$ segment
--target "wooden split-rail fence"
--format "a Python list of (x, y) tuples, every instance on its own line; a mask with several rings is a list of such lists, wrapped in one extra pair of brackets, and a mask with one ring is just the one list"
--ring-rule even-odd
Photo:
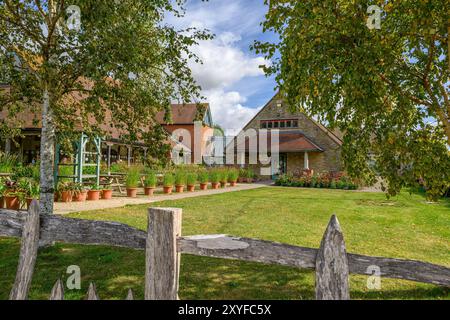
[[(336, 216), (332, 217), (326, 230), (319, 249), (308, 248), (266, 241), (221, 235), (194, 236), (186, 237), (181, 236), (182, 210), (175, 208), (150, 208), (148, 215), (148, 228), (147, 232), (120, 223), (66, 218), (58, 215), (39, 215), (37, 202), (33, 202), (28, 212), (16, 212), (0, 209), (0, 236), (21, 238), (21, 244), (19, 260), (15, 282), (10, 294), (10, 299), (15, 300), (27, 299), (32, 279), (40, 241), (47, 243), (58, 242), (91, 245), (103, 245), (123, 247), (145, 251), (145, 300), (178, 300), (179, 277), (181, 253), (209, 257), (239, 260), (294, 267), (301, 269), (313, 269), (316, 273), (316, 300), (350, 300), (349, 274), (371, 275), (370, 271), (373, 266), (379, 267), (381, 277), (401, 279), (450, 287), (450, 269), (443, 266), (418, 261), (367, 256), (347, 253), (343, 234)], [(64, 300), (63, 281), (57, 280), (49, 298), (53, 300)], [(91, 282), (87, 296), (88, 300), (99, 300), (95, 286)], [(126, 299), (134, 300), (134, 293), (130, 290)]]

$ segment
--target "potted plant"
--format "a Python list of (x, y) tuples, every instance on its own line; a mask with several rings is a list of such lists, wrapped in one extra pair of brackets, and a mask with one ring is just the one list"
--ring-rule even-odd
[(127, 196), (132, 198), (136, 198), (137, 196), (137, 190), (139, 183), (140, 178), (140, 174), (138, 170), (134, 169), (130, 169), (127, 174), (126, 178), (126, 182)]
[(20, 203), (17, 190), (17, 184), (14, 182), (10, 180), (6, 180), (5, 185), (5, 189), (3, 195), (5, 206), (7, 209), (14, 210), (19, 210), (20, 208)]
[(228, 172), (228, 182), (229, 182), (231, 187), (237, 186), (236, 185), (238, 180), (239, 174), (239, 172), (235, 169), (233, 169)]
[(209, 175), (207, 171), (202, 171), (198, 174), (198, 178), (200, 185), (200, 189), (203, 190), (207, 190), (208, 185), (209, 181)]
[(253, 171), (250, 169), (249, 168), (246, 172), (246, 182), (249, 183), (253, 183), (255, 175)]
[(30, 207), (31, 203), (34, 199), (38, 200), (40, 195), (40, 188), (38, 183), (30, 179), (24, 178), (19, 182), (18, 186), (21, 192), (20, 193), (19, 198), (19, 202), (21, 202), (21, 206), (22, 208), (26, 202), (26, 206), (27, 210)]
[(163, 185), (164, 193), (167, 194), (171, 194), (173, 189), (174, 181), (174, 177), (172, 173), (166, 173), (164, 176), (163, 181)]
[(88, 191), (87, 198), (88, 201), (98, 201), (100, 198), (101, 190), (102, 190), (100, 186), (96, 184), (92, 184), (94, 185), (91, 185)]
[(153, 172), (151, 172), (147, 174), (144, 184), (145, 184), (145, 195), (150, 196), (152, 196), (157, 185), (157, 177), (155, 173)]
[(176, 192), (179, 193), (183, 193), (186, 182), (186, 174), (182, 171), (177, 171), (175, 175), (175, 182)]
[(241, 183), (246, 182), (247, 171), (243, 168), (242, 167), (239, 171), (239, 173), (238, 182)]
[(1, 177), (0, 180), (0, 209), (4, 208), (4, 197), (3, 197), (6, 190), (6, 186), (4, 181)]
[(75, 183), (73, 187), (73, 201), (78, 202), (85, 202), (87, 198), (87, 191), (81, 183)]
[(72, 202), (73, 196), (73, 184), (72, 186), (69, 182), (65, 182), (63, 181), (58, 184), (58, 197), (60, 202), (69, 203), (67, 202)]
[(220, 182), (221, 188), (225, 188), (227, 186), (228, 178), (228, 170), (226, 169), (222, 169), (224, 170), (220, 170)]
[(102, 199), (106, 200), (110, 200), (112, 199), (113, 191), (111, 186), (110, 185), (106, 185), (103, 187), (102, 194)]
[(190, 172), (192, 173), (188, 173), (187, 176), (186, 181), (187, 179), (187, 184), (188, 192), (192, 192), (195, 191), (195, 186), (197, 182), (197, 177), (198, 177), (196, 173)]
[(221, 177), (221, 173), (217, 170), (212, 170), (210, 173), (209, 179), (211, 183), (212, 187), (214, 190), (219, 188), (220, 184)]

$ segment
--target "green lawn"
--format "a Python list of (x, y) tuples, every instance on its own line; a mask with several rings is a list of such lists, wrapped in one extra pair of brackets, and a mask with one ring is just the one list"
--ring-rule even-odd
[[(174, 201), (160, 202), (156, 206), (178, 207), (183, 208), (183, 235), (227, 233), (228, 234), (277, 241), (301, 246), (318, 247), (331, 214), (337, 214), (343, 230), (348, 251), (361, 254), (414, 259), (450, 266), (450, 201), (446, 200), (436, 204), (427, 204), (422, 195), (404, 193), (388, 201), (383, 194), (316, 189), (268, 188)], [(180, 282), (180, 299), (312, 299), (314, 295), (314, 272), (290, 268), (183, 255)], [(78, 299), (83, 297), (90, 281), (95, 281), (101, 298), (114, 299), (124, 298), (129, 287), (133, 287), (138, 298), (143, 298), (144, 253), (127, 249), (59, 244), (40, 252), (31, 292), (31, 299), (46, 299), (57, 277), (67, 278), (66, 269), (69, 265), (79, 265), (82, 273), (82, 291), (67, 291), (68, 297)], [(383, 279), (381, 291), (367, 290), (365, 276), (351, 276), (351, 294), (353, 299), (450, 299), (449, 289), (400, 280)], [(77, 218), (119, 221), (145, 230), (147, 222), (146, 206), (132, 206), (124, 208), (95, 212), (88, 212), (69, 215)], [(18, 240), (2, 238), (0, 242), (0, 299), (6, 299), (14, 279), (19, 247)]]

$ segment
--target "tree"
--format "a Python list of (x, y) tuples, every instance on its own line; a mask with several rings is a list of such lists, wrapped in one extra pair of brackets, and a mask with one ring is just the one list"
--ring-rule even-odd
[(431, 198), (436, 198), (450, 187), (450, 91), (449, 86), (450, 64), (449, 52), (450, 4), (448, 0), (417, 1), (413, 0), (392, 1), (346, 0), (273, 0), (265, 2), (270, 6), (263, 25), (264, 31), (272, 31), (279, 35), (279, 42), (254, 42), (253, 49), (258, 53), (263, 53), (274, 63), (264, 68), (268, 75), (275, 75), (281, 93), (293, 109), (302, 110), (333, 127), (337, 127), (345, 132), (343, 155), (345, 166), (351, 175), (361, 177), (372, 183), (378, 174), (388, 182), (388, 194), (395, 195), (403, 186), (423, 184)]
[(54, 147), (57, 132), (69, 133), (83, 131), (89, 134), (102, 134), (104, 127), (110, 124), (123, 131), (129, 140), (145, 139), (151, 126), (157, 125), (153, 118), (157, 112), (168, 107), (173, 99), (188, 101), (199, 97), (199, 88), (194, 81), (187, 65), (187, 59), (199, 60), (188, 50), (196, 41), (208, 39), (210, 34), (202, 30), (192, 29), (178, 31), (164, 23), (164, 14), (182, 15), (184, 0), (149, 0), (145, 1), (133, 0), (108, 1), (88, 0), (74, 0), (69, 2), (64, 0), (0, 0), (0, 61), (1, 69), (0, 82), (10, 84), (11, 90), (5, 94), (0, 94), (0, 109), (7, 109), (10, 123), (21, 112), (39, 113), (42, 121), (40, 170), (41, 182), (40, 210), (44, 214), (53, 212), (54, 183), (53, 179)]

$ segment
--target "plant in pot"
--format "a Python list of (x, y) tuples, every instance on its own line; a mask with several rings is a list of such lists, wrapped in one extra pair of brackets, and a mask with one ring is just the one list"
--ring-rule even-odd
[(176, 192), (178, 193), (182, 193), (184, 192), (184, 188), (186, 184), (186, 176), (185, 172), (181, 171), (177, 171), (175, 175), (175, 182)]
[(157, 181), (158, 182), (156, 174), (153, 172), (149, 172), (146, 177), (145, 180), (144, 185), (145, 183), (145, 195), (150, 196), (152, 196), (157, 185)]
[(208, 185), (209, 181), (209, 174), (205, 169), (198, 174), (198, 180), (200, 184), (200, 189), (203, 190), (207, 190)]
[(164, 193), (167, 194), (171, 194), (173, 189), (174, 181), (174, 177), (172, 173), (166, 173), (164, 176), (163, 181), (163, 185)]
[(210, 173), (209, 179), (211, 183), (212, 187), (212, 189), (218, 189), (220, 185), (221, 176), (221, 172), (220, 172), (217, 170), (212, 170)]
[(140, 172), (136, 169), (133, 168), (128, 171), (126, 178), (126, 182), (127, 196), (132, 198), (136, 198), (137, 196), (137, 189), (139, 184), (140, 178)]
[(196, 173), (192, 172), (191, 172), (187, 174), (187, 184), (188, 192), (192, 192), (195, 191), (195, 186), (197, 182), (198, 175)]
[(74, 185), (69, 182), (64, 181), (60, 181), (62, 182), (59, 182), (57, 190), (58, 190), (58, 198), (60, 202), (69, 203), (67, 202), (72, 202), (73, 197), (73, 193)]
[(21, 195), (23, 195), (22, 199), (19, 195), (19, 199), (21, 203), (21, 207), (23, 207), (26, 202), (26, 204), (27, 210), (30, 206), (32, 201), (35, 200), (39, 200), (40, 192), (40, 190), (39, 183), (31, 179), (25, 178), (23, 178), (19, 183), (19, 188), (21, 191)]
[(77, 183), (73, 185), (73, 201), (78, 202), (85, 202), (87, 198), (87, 191), (81, 183)]
[(98, 184), (92, 184), (89, 188), (87, 196), (87, 200), (90, 201), (98, 201), (100, 198), (100, 196), (102, 189)]
[(233, 170), (229, 170), (228, 175), (228, 181), (232, 187), (236, 186), (238, 180), (239, 174), (239, 172), (235, 169), (231, 169)]
[(12, 210), (19, 210), (20, 208), (20, 203), (17, 190), (17, 183), (9, 179), (5, 181), (5, 189), (3, 193), (3, 197), (5, 205), (6, 208)]
[(242, 167), (239, 171), (238, 178), (238, 182), (241, 183), (246, 182), (247, 172), (247, 170), (243, 168)]
[(221, 170), (220, 171), (220, 182), (221, 188), (225, 188), (227, 186), (228, 178), (228, 171), (227, 169), (223, 169)]
[(113, 191), (111, 185), (106, 185), (103, 187), (102, 194), (102, 199), (106, 200), (110, 200), (112, 199)]
[(246, 172), (246, 182), (249, 183), (253, 183), (255, 175), (253, 171), (250, 169), (249, 168)]

